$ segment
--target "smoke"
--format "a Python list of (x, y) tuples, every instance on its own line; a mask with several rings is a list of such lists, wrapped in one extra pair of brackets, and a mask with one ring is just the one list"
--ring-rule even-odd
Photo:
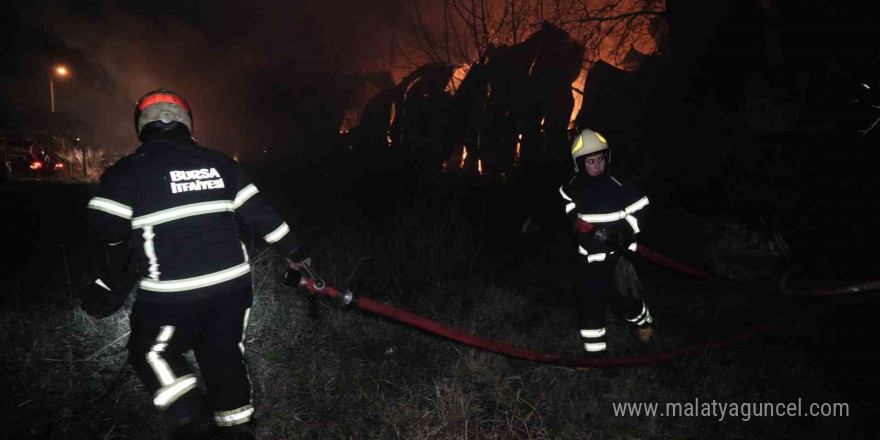
[[(581, 1), (546, 2), (495, 0), (484, 2), (489, 34), (479, 37), (477, 42), (460, 42), (472, 33), (461, 22), (470, 15), (438, 1), (414, 0), (385, 0), (366, 2), (346, 2), (339, 0), (303, 0), (289, 3), (266, 0), (190, 0), (138, 2), (75, 2), (61, 7), (47, 0), (12, 2), (19, 22), (30, 23), (62, 42), (68, 52), (56, 61), (70, 62), (72, 75), (55, 88), (59, 114), (74, 114), (92, 128), (86, 140), (110, 151), (129, 152), (138, 144), (131, 119), (134, 103), (141, 95), (158, 88), (169, 88), (187, 97), (194, 111), (195, 137), (205, 145), (229, 153), (295, 148), (297, 144), (308, 144), (309, 135), (303, 132), (328, 125), (337, 130), (347, 107), (358, 107), (368, 98), (353, 91), (350, 79), (388, 70), (397, 82), (417, 65), (432, 59), (417, 38), (429, 35), (432, 43), (450, 46), (438, 56), (456, 65), (474, 61), (484, 44), (510, 44), (522, 40), (540, 25), (541, 20), (561, 21), (584, 16)], [(41, 103), (45, 99), (48, 73), (40, 72), (27, 86)], [(615, 4), (614, 14), (656, 4), (656, 0), (634, 0)], [(589, 3), (589, 11), (600, 10), (611, 2), (600, 0)], [(639, 41), (630, 41), (614, 49), (627, 49)], [(455, 48), (463, 57), (449, 55)]]
[[(130, 150), (138, 144), (131, 121), (134, 102), (145, 93), (158, 88), (169, 88), (185, 96), (193, 108), (196, 138), (206, 145), (227, 152), (259, 149), (259, 139), (268, 138), (283, 145), (285, 134), (256, 133), (261, 119), (268, 118), (280, 133), (296, 121), (284, 124), (284, 117), (296, 118), (295, 112), (275, 112), (280, 107), (293, 108), (302, 91), (347, 72), (358, 72), (364, 64), (363, 59), (379, 58), (388, 23), (394, 20), (397, 1), (347, 3), (311, 0), (294, 2), (252, 1), (186, 1), (124, 4), (105, 1), (96, 5), (58, 6), (45, 2), (31, 3), (21, 9), (20, 19), (37, 24), (43, 31), (57, 38), (94, 68), (71, 66), (72, 77), (58, 87), (58, 108), (88, 119), (96, 126), (95, 141), (111, 149)], [(328, 102), (344, 100), (345, 96), (322, 96)]]

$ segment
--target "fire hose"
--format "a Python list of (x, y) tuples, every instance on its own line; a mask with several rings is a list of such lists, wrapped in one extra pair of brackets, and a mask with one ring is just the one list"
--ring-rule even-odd
[[(642, 257), (663, 267), (701, 279), (708, 281), (729, 285), (743, 285), (735, 280), (722, 278), (700, 270), (683, 263), (670, 259), (657, 252), (643, 246), (639, 244), (636, 252)], [(880, 280), (873, 280), (847, 286), (828, 288), (823, 288), (804, 290), (790, 290), (786, 287), (792, 272), (787, 272), (782, 278), (779, 284), (779, 290), (788, 295), (803, 296), (829, 296), (840, 295), (880, 290)]]
[[(700, 355), (711, 349), (719, 349), (750, 340), (772, 331), (779, 326), (778, 322), (764, 323), (752, 329), (712, 342), (708, 341), (684, 348), (626, 358), (583, 358), (561, 353), (544, 353), (489, 340), (446, 325), (388, 304), (363, 296), (358, 296), (348, 289), (339, 289), (328, 284), (309, 266), (303, 265), (300, 271), (290, 270), (285, 274), (284, 283), (293, 287), (303, 287), (313, 295), (321, 294), (337, 301), (344, 307), (355, 307), (473, 347), (516, 358), (537, 362), (555, 364), (571, 367), (620, 367), (662, 363), (683, 357)], [(711, 280), (724, 280), (707, 273), (670, 259), (639, 244), (638, 253), (647, 259), (668, 268), (700, 278)], [(820, 289), (803, 293), (817, 295), (859, 292), (880, 288), (880, 280), (860, 285), (834, 289)]]
[(327, 284), (309, 268), (302, 273), (291, 270), (285, 275), (285, 284), (302, 287), (314, 294), (321, 294), (336, 300), (343, 306), (354, 307), (395, 320), (473, 347), (512, 357), (536, 362), (557, 364), (572, 367), (611, 367), (634, 366), (655, 363), (660, 363), (687, 356), (699, 355), (710, 349), (718, 349), (752, 339), (762, 334), (772, 331), (778, 324), (773, 323), (764, 324), (752, 330), (719, 341), (702, 343), (686, 348), (651, 354), (630, 358), (614, 358), (592, 359), (576, 357), (566, 354), (558, 354), (542, 353), (486, 339), (442, 324), (432, 320), (364, 296), (357, 296), (348, 289), (341, 290)]

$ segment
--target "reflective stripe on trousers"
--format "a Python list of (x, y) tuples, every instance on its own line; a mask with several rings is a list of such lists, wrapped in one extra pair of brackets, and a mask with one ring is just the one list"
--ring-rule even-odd
[(214, 417), (215, 424), (218, 426), (225, 427), (241, 424), (250, 421), (254, 412), (253, 404), (249, 404), (233, 410), (225, 411), (215, 412)]
[(146, 355), (146, 361), (154, 373), (161, 387), (156, 392), (153, 397), (154, 404), (158, 409), (163, 409), (169, 406), (182, 396), (197, 386), (197, 379), (191, 374), (178, 378), (167, 362), (162, 356), (163, 353), (170, 343), (175, 331), (175, 327), (170, 325), (161, 327), (154, 344)]
[(640, 313), (636, 317), (631, 319), (627, 318), (627, 321), (633, 323), (637, 326), (641, 326), (648, 325), (652, 324), (653, 321), (649, 311), (646, 304), (642, 301), (642, 309)]
[(606, 351), (607, 347), (605, 339), (607, 331), (605, 327), (597, 328), (581, 329), (580, 334), (583, 340), (585, 350), (591, 353), (602, 352)]

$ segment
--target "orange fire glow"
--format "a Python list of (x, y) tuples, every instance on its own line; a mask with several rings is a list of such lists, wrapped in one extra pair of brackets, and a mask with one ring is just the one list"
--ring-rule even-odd
[(585, 88), (588, 69), (582, 69), (577, 79), (572, 83), (572, 95), (574, 99), (574, 105), (570, 117), (569, 129), (575, 129), (575, 119), (583, 104), (583, 92)]
[(466, 146), (463, 146), (461, 159), (460, 168), (463, 169), (465, 164), (465, 160), (467, 156), (468, 153), (467, 152)]
[[(554, 2), (527, 0), (512, 3), (508, 0), (486, 0), (475, 5), (474, 16), (464, 20), (458, 20), (454, 14), (448, 16), (445, 9), (452, 5), (470, 3), (454, 0), (449, 2), (420, 2), (420, 19), (424, 19), (424, 37), (438, 45), (437, 53), (447, 55), (443, 61), (454, 66), (453, 73), (445, 88), (448, 93), (455, 94), (472, 66), (482, 58), (488, 45), (496, 47), (518, 45), (540, 27), (540, 23), (546, 20), (568, 32), (572, 39), (586, 47), (581, 72), (571, 85), (574, 104), (570, 116), (569, 128), (574, 128), (574, 121), (583, 106), (583, 92), (588, 71), (596, 63), (602, 61), (621, 69), (634, 70), (639, 67), (633, 63), (632, 51), (647, 55), (657, 54), (658, 42), (667, 37), (662, 13), (666, 8), (666, 1), (648, 2), (637, 0), (565, 0)], [(439, 61), (424, 53), (424, 47), (416, 44), (407, 44), (392, 50), (393, 54), (384, 54), (357, 62), (358, 72), (389, 71), (391, 83), (398, 83), (412, 71), (414, 65), (422, 65), (430, 61)], [(360, 123), (360, 115), (369, 99), (385, 87), (374, 82), (360, 86), (365, 89), (354, 98), (340, 127), (340, 132), (347, 132)], [(391, 128), (396, 112), (392, 103), (391, 116), (386, 141), (392, 146)], [(534, 58), (528, 66), (528, 75), (532, 75), (538, 59)], [(492, 96), (492, 86), (490, 82), (486, 91), (486, 99)], [(585, 8), (592, 12), (590, 19), (584, 16)], [(545, 121), (541, 122), (541, 133), (545, 133)], [(516, 148), (519, 161), (520, 149), (519, 142)], [(464, 169), (464, 150), (460, 167)], [(480, 149), (479, 142), (471, 148)], [(443, 46), (443, 40), (451, 47)]]
[(360, 108), (348, 108), (345, 112), (342, 122), (339, 128), (340, 134), (344, 134), (350, 132), (352, 128), (357, 127), (360, 123)]
[(481, 159), (478, 159), (478, 172), (481, 176), (483, 174), (482, 167), (482, 163)]
[(465, 64), (465, 65), (455, 68), (451, 77), (444, 91), (454, 94), (457, 90), (463, 80), (467, 75), (471, 67), (471, 64)]
[(388, 146), (392, 146), (391, 132), (391, 128), (393, 125), (395, 121), (396, 115), (396, 103), (392, 102), (391, 111), (391, 116), (386, 134), (387, 135), (386, 139), (387, 139)]
[(519, 134), (518, 137), (516, 148), (516, 153), (515, 158), (514, 165), (518, 164), (520, 158), (521, 152), (521, 148), (522, 134)]

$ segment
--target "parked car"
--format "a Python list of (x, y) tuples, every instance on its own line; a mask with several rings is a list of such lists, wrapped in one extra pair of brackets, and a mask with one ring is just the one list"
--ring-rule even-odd
[(3, 146), (3, 178), (39, 178), (47, 176), (68, 173), (69, 164), (59, 156), (30, 140), (7, 140)]

